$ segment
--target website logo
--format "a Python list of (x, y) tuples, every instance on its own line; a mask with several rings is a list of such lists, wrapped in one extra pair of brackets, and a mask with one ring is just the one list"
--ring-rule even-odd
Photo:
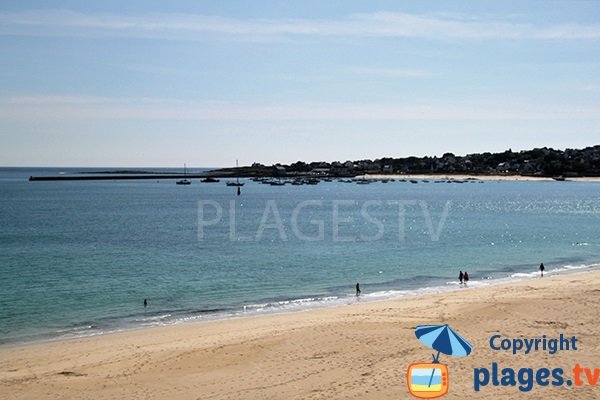
[(416, 337), (425, 345), (430, 348), (437, 351), (437, 355), (432, 354), (433, 362), (420, 362), (409, 364), (407, 372), (407, 384), (410, 394), (417, 398), (426, 399), (436, 398), (444, 396), (449, 391), (449, 374), (447, 365), (439, 363), (439, 358), (441, 353), (452, 356), (461, 357), (468, 356), (473, 349), (472, 345), (456, 332), (447, 325), (422, 325), (416, 327), (415, 332)]

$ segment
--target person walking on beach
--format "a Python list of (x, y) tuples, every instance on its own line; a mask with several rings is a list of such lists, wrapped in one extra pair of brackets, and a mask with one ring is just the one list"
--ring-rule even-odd
[(541, 273), (541, 277), (543, 277), (544, 272), (545, 268), (544, 264), (542, 262), (539, 267), (540, 273)]
[(459, 281), (462, 286), (463, 283), (464, 275), (462, 271), (459, 271)]
[(469, 277), (468, 272), (465, 271), (464, 274), (463, 279), (465, 286), (466, 286), (469, 280)]
[(359, 283), (356, 283), (356, 296), (360, 296), (361, 292)]

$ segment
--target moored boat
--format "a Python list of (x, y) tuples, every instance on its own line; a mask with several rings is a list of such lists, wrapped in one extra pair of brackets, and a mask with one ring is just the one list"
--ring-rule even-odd
[[(191, 183), (191, 181), (186, 178), (176, 181), (176, 184), (179, 185), (190, 185)], [(185, 162), (184, 164), (184, 176), (188, 175), (187, 174), (187, 170)]]

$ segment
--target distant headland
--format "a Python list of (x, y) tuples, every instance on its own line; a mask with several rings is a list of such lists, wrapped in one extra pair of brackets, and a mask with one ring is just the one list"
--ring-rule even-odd
[(600, 177), (600, 145), (580, 149), (555, 150), (547, 147), (517, 152), (510, 150), (500, 153), (475, 153), (462, 156), (447, 153), (440, 157), (435, 156), (396, 158), (387, 157), (373, 160), (339, 161), (329, 162), (319, 161), (310, 163), (299, 161), (288, 165), (278, 164), (267, 166), (257, 163), (248, 167), (224, 168), (208, 172), (211, 176), (228, 177), (245, 177), (266, 176), (271, 177), (305, 175), (316, 175), (336, 177), (353, 177), (363, 175), (379, 175), (392, 174), (409, 175), (413, 174), (426, 175), (480, 175), (485, 176), (494, 175), (540, 177)]
[(447, 153), (440, 157), (435, 156), (395, 158), (387, 157), (373, 160), (367, 159), (351, 161), (335, 161), (331, 162), (319, 161), (310, 162), (298, 161), (288, 165), (278, 163), (270, 166), (257, 163), (247, 166), (224, 168), (191, 174), (166, 173), (132, 169), (124, 170), (85, 172), (73, 175), (29, 177), (31, 181), (63, 180), (109, 180), (132, 179), (178, 179), (183, 177), (192, 178), (248, 178), (273, 177), (277, 178), (310, 176), (319, 177), (353, 177), (369, 175), (421, 175), (430, 176), (445, 175), (492, 176), (565, 179), (580, 177), (600, 177), (600, 145), (580, 149), (555, 150), (547, 147), (514, 152), (510, 149), (500, 153), (475, 153), (462, 156)]

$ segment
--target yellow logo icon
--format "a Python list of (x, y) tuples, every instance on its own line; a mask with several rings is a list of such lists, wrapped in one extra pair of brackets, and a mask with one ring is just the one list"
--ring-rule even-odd
[(448, 369), (445, 364), (435, 363), (414, 363), (408, 366), (407, 375), (407, 379), (409, 392), (415, 397), (425, 399), (430, 399), (444, 396), (448, 391), (449, 384)]

